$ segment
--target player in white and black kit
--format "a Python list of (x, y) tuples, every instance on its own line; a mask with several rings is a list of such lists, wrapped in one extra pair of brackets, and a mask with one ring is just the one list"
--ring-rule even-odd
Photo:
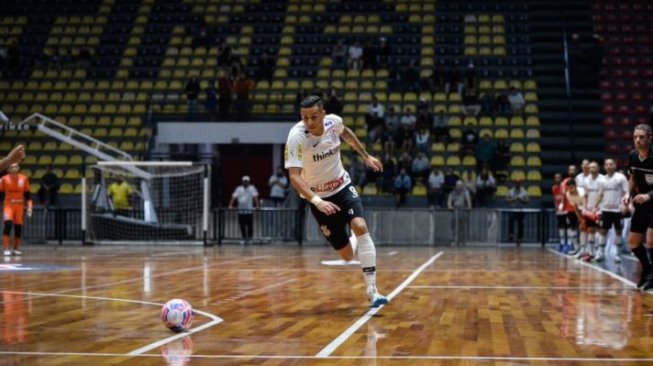
[(607, 239), (607, 234), (612, 226), (615, 230), (615, 245), (617, 249), (614, 261), (618, 263), (622, 261), (620, 257), (622, 242), (622, 223), (621, 202), (628, 194), (628, 182), (626, 177), (622, 174), (616, 171), (616, 162), (609, 158), (604, 160), (604, 168), (606, 172), (600, 189), (601, 205), (601, 226), (599, 230), (599, 247), (604, 249)]
[[(377, 307), (388, 303), (388, 299), (378, 293), (376, 286), (376, 250), (363, 215), (363, 204), (358, 194), (342, 164), (340, 153), (341, 138), (360, 154), (365, 164), (375, 171), (383, 171), (383, 165), (379, 160), (368, 154), (352, 130), (344, 126), (341, 117), (333, 114), (326, 115), (321, 99), (316, 96), (309, 96), (301, 102), (300, 112), (302, 120), (292, 127), (289, 133), (285, 149), (285, 166), (288, 170), (290, 181), (301, 197), (309, 201), (312, 213), (318, 223), (323, 234), (344, 260), (349, 261), (353, 259), (358, 246), (358, 255), (365, 279), (370, 307)], [(355, 236), (350, 240), (347, 233), (348, 223)]]
[(619, 254), (621, 251), (621, 233), (623, 228), (621, 215), (621, 202), (628, 193), (628, 180), (625, 175), (617, 172), (617, 166), (613, 159), (605, 159), (603, 166), (605, 173), (599, 194), (601, 197), (601, 226), (599, 229), (599, 248), (605, 248), (607, 238), (608, 230), (613, 227), (616, 235), (614, 244), (617, 248), (617, 253), (614, 258), (615, 263), (622, 262)]
[[(653, 195), (653, 153), (651, 149), (651, 143), (653, 139), (651, 127), (641, 123), (634, 128), (633, 137), (635, 148), (629, 155), (630, 189), (629, 195), (624, 197), (623, 202), (626, 206), (632, 202), (635, 210), (632, 216), (628, 241), (631, 249), (642, 265), (642, 272), (638, 287), (646, 291), (653, 291), (653, 276), (652, 265), (648, 255), (653, 256), (653, 203), (652, 199)], [(646, 248), (642, 244), (644, 232), (646, 235)]]
[(584, 220), (588, 243), (590, 250), (590, 256), (593, 256), (596, 261), (603, 261), (604, 251), (602, 246), (595, 247), (595, 236), (599, 225), (600, 205), (601, 202), (600, 189), (604, 179), (603, 175), (599, 173), (599, 167), (597, 161), (592, 161), (589, 165), (589, 175), (583, 179), (585, 195), (584, 209), (582, 215)]

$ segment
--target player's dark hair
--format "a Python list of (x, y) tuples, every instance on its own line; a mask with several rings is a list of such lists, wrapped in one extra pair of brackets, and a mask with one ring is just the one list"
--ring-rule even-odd
[(320, 97), (316, 95), (311, 95), (307, 97), (300, 104), (301, 108), (310, 108), (314, 106), (318, 106), (318, 108), (322, 109), (323, 107), (323, 103)]
[(634, 130), (641, 130), (643, 131), (649, 136), (653, 134), (653, 132), (650, 126), (646, 124), (639, 124), (635, 126)]

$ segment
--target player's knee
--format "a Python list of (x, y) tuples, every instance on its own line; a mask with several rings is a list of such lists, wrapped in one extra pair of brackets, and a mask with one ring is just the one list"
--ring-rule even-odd
[(368, 233), (368, 229), (365, 220), (362, 218), (357, 217), (352, 220), (350, 224), (351, 225), (351, 229), (355, 234), (357, 237), (365, 234)]
[(14, 234), (15, 238), (21, 238), (22, 232), (22, 225), (15, 225), (14, 230)]
[(3, 235), (10, 235), (11, 231), (11, 230), (13, 223), (12, 221), (5, 221), (4, 224)]

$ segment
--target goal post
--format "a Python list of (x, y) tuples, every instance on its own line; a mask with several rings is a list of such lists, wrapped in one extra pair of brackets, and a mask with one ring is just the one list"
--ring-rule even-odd
[(162, 161), (139, 162), (131, 161), (104, 161), (88, 167), (82, 179), (82, 225), (84, 243), (106, 244), (207, 244), (210, 200), (209, 165), (190, 162)]

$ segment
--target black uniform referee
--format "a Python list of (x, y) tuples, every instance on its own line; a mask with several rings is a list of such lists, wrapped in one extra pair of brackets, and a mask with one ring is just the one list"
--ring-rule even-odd
[[(642, 272), (638, 287), (645, 291), (653, 289), (653, 275), (651, 258), (653, 257), (653, 157), (651, 149), (652, 137), (652, 131), (650, 125), (640, 124), (635, 127), (633, 135), (635, 149), (629, 155), (629, 166), (630, 178), (629, 182), (630, 194), (624, 198), (624, 204), (633, 203), (635, 210), (632, 216), (628, 242), (631, 249), (642, 265)], [(646, 235), (646, 248), (642, 244), (644, 232)]]

